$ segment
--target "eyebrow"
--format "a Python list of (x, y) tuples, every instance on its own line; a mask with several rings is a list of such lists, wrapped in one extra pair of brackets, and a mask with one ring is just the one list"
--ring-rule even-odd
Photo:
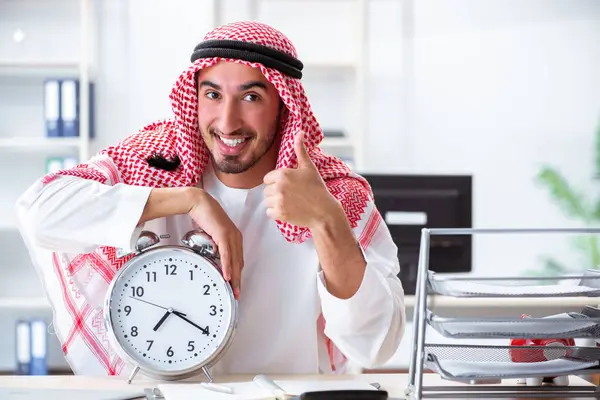
[[(248, 90), (254, 87), (262, 88), (262, 89), (266, 90), (267, 88), (266, 84), (260, 81), (250, 81), (239, 86), (237, 90), (242, 91)], [(208, 80), (204, 80), (200, 83), (199, 87), (208, 86), (216, 90), (221, 90), (221, 87), (217, 84)]]

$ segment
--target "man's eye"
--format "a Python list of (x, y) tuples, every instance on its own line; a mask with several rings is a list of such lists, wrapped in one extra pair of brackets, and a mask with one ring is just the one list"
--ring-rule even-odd
[(251, 101), (251, 102), (259, 100), (259, 96), (258, 96), (255, 94), (248, 94), (243, 98), (247, 101)]
[(214, 92), (207, 92), (206, 95), (209, 99), (217, 99), (219, 97), (218, 93)]

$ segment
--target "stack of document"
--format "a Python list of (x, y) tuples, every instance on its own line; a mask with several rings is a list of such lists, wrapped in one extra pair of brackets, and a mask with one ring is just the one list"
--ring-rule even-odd
[[(260, 387), (251, 381), (243, 382), (221, 383), (220, 385), (232, 388), (233, 394), (217, 392), (196, 383), (173, 383), (159, 384), (158, 388), (166, 400), (274, 400), (277, 398), (268, 390)], [(299, 395), (304, 392), (313, 391), (340, 390), (376, 390), (373, 386), (368, 383), (363, 381), (350, 379), (338, 380), (274, 380), (280, 387), (288, 393), (294, 395)]]
[(143, 390), (134, 388), (128, 389), (99, 390), (77, 389), (41, 388), (30, 388), (24, 387), (22, 388), (0, 388), (0, 399), (5, 400), (100, 400), (137, 400), (145, 399), (145, 395)]

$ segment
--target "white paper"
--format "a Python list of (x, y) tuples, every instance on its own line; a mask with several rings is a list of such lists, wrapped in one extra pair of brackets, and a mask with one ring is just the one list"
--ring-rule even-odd
[(435, 283), (445, 292), (468, 294), (489, 295), (544, 295), (585, 294), (598, 293), (600, 289), (585, 286), (571, 285), (498, 285), (481, 283), (470, 281), (460, 282), (462, 281), (439, 281)]
[[(234, 394), (229, 394), (212, 391), (198, 384), (190, 383), (170, 383), (158, 385), (158, 389), (162, 392), (166, 400), (275, 400), (274, 395), (267, 390), (259, 387), (251, 381), (247, 382), (220, 383), (218, 384), (228, 386), (234, 389)], [(299, 395), (304, 392), (311, 391), (340, 390), (377, 390), (367, 382), (359, 380), (345, 379), (341, 380), (333, 379), (329, 380), (325, 378), (324, 380), (273, 380), (288, 393), (294, 395)]]
[(20, 388), (0, 388), (0, 399), (5, 400), (99, 400), (128, 400), (134, 398), (146, 398), (143, 389), (135, 389), (125, 390), (121, 389), (109, 390), (70, 389), (44, 388), (29, 388), (24, 387)]
[(265, 389), (260, 388), (251, 382), (236, 382), (234, 383), (219, 383), (233, 388), (234, 393), (230, 394), (213, 391), (198, 384), (190, 383), (184, 383), (180, 384), (176, 383), (159, 384), (158, 388), (164, 396), (165, 400), (208, 400), (271, 400), (276, 398)]
[(497, 321), (487, 321), (483, 318), (481, 321), (457, 322), (444, 321), (434, 317), (432, 321), (440, 323), (441, 327), (451, 335), (464, 334), (494, 333), (497, 334), (511, 334), (516, 332), (537, 337), (541, 332), (546, 337), (557, 335), (557, 337), (569, 336), (568, 334), (584, 331), (590, 329), (594, 329), (599, 324), (583, 319), (575, 319), (565, 313), (552, 316), (545, 317), (546, 321), (540, 321), (540, 319), (531, 319), (525, 318), (515, 322)]
[(439, 366), (449, 374), (457, 378), (486, 377), (492, 377), (515, 376), (523, 377), (559, 374), (571, 372), (586, 368), (597, 366), (598, 362), (594, 361), (590, 362), (575, 361), (564, 359), (557, 359), (548, 361), (528, 363), (502, 362), (471, 362), (448, 360), (438, 360)]

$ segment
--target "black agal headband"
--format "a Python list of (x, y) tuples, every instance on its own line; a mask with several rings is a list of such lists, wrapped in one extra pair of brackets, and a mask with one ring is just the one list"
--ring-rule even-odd
[(253, 43), (234, 40), (220, 40), (216, 39), (203, 41), (196, 46), (191, 56), (191, 63), (202, 58), (218, 57), (239, 59), (251, 62), (257, 62), (295, 78), (302, 78), (303, 63), (294, 57), (272, 48), (266, 46)]

